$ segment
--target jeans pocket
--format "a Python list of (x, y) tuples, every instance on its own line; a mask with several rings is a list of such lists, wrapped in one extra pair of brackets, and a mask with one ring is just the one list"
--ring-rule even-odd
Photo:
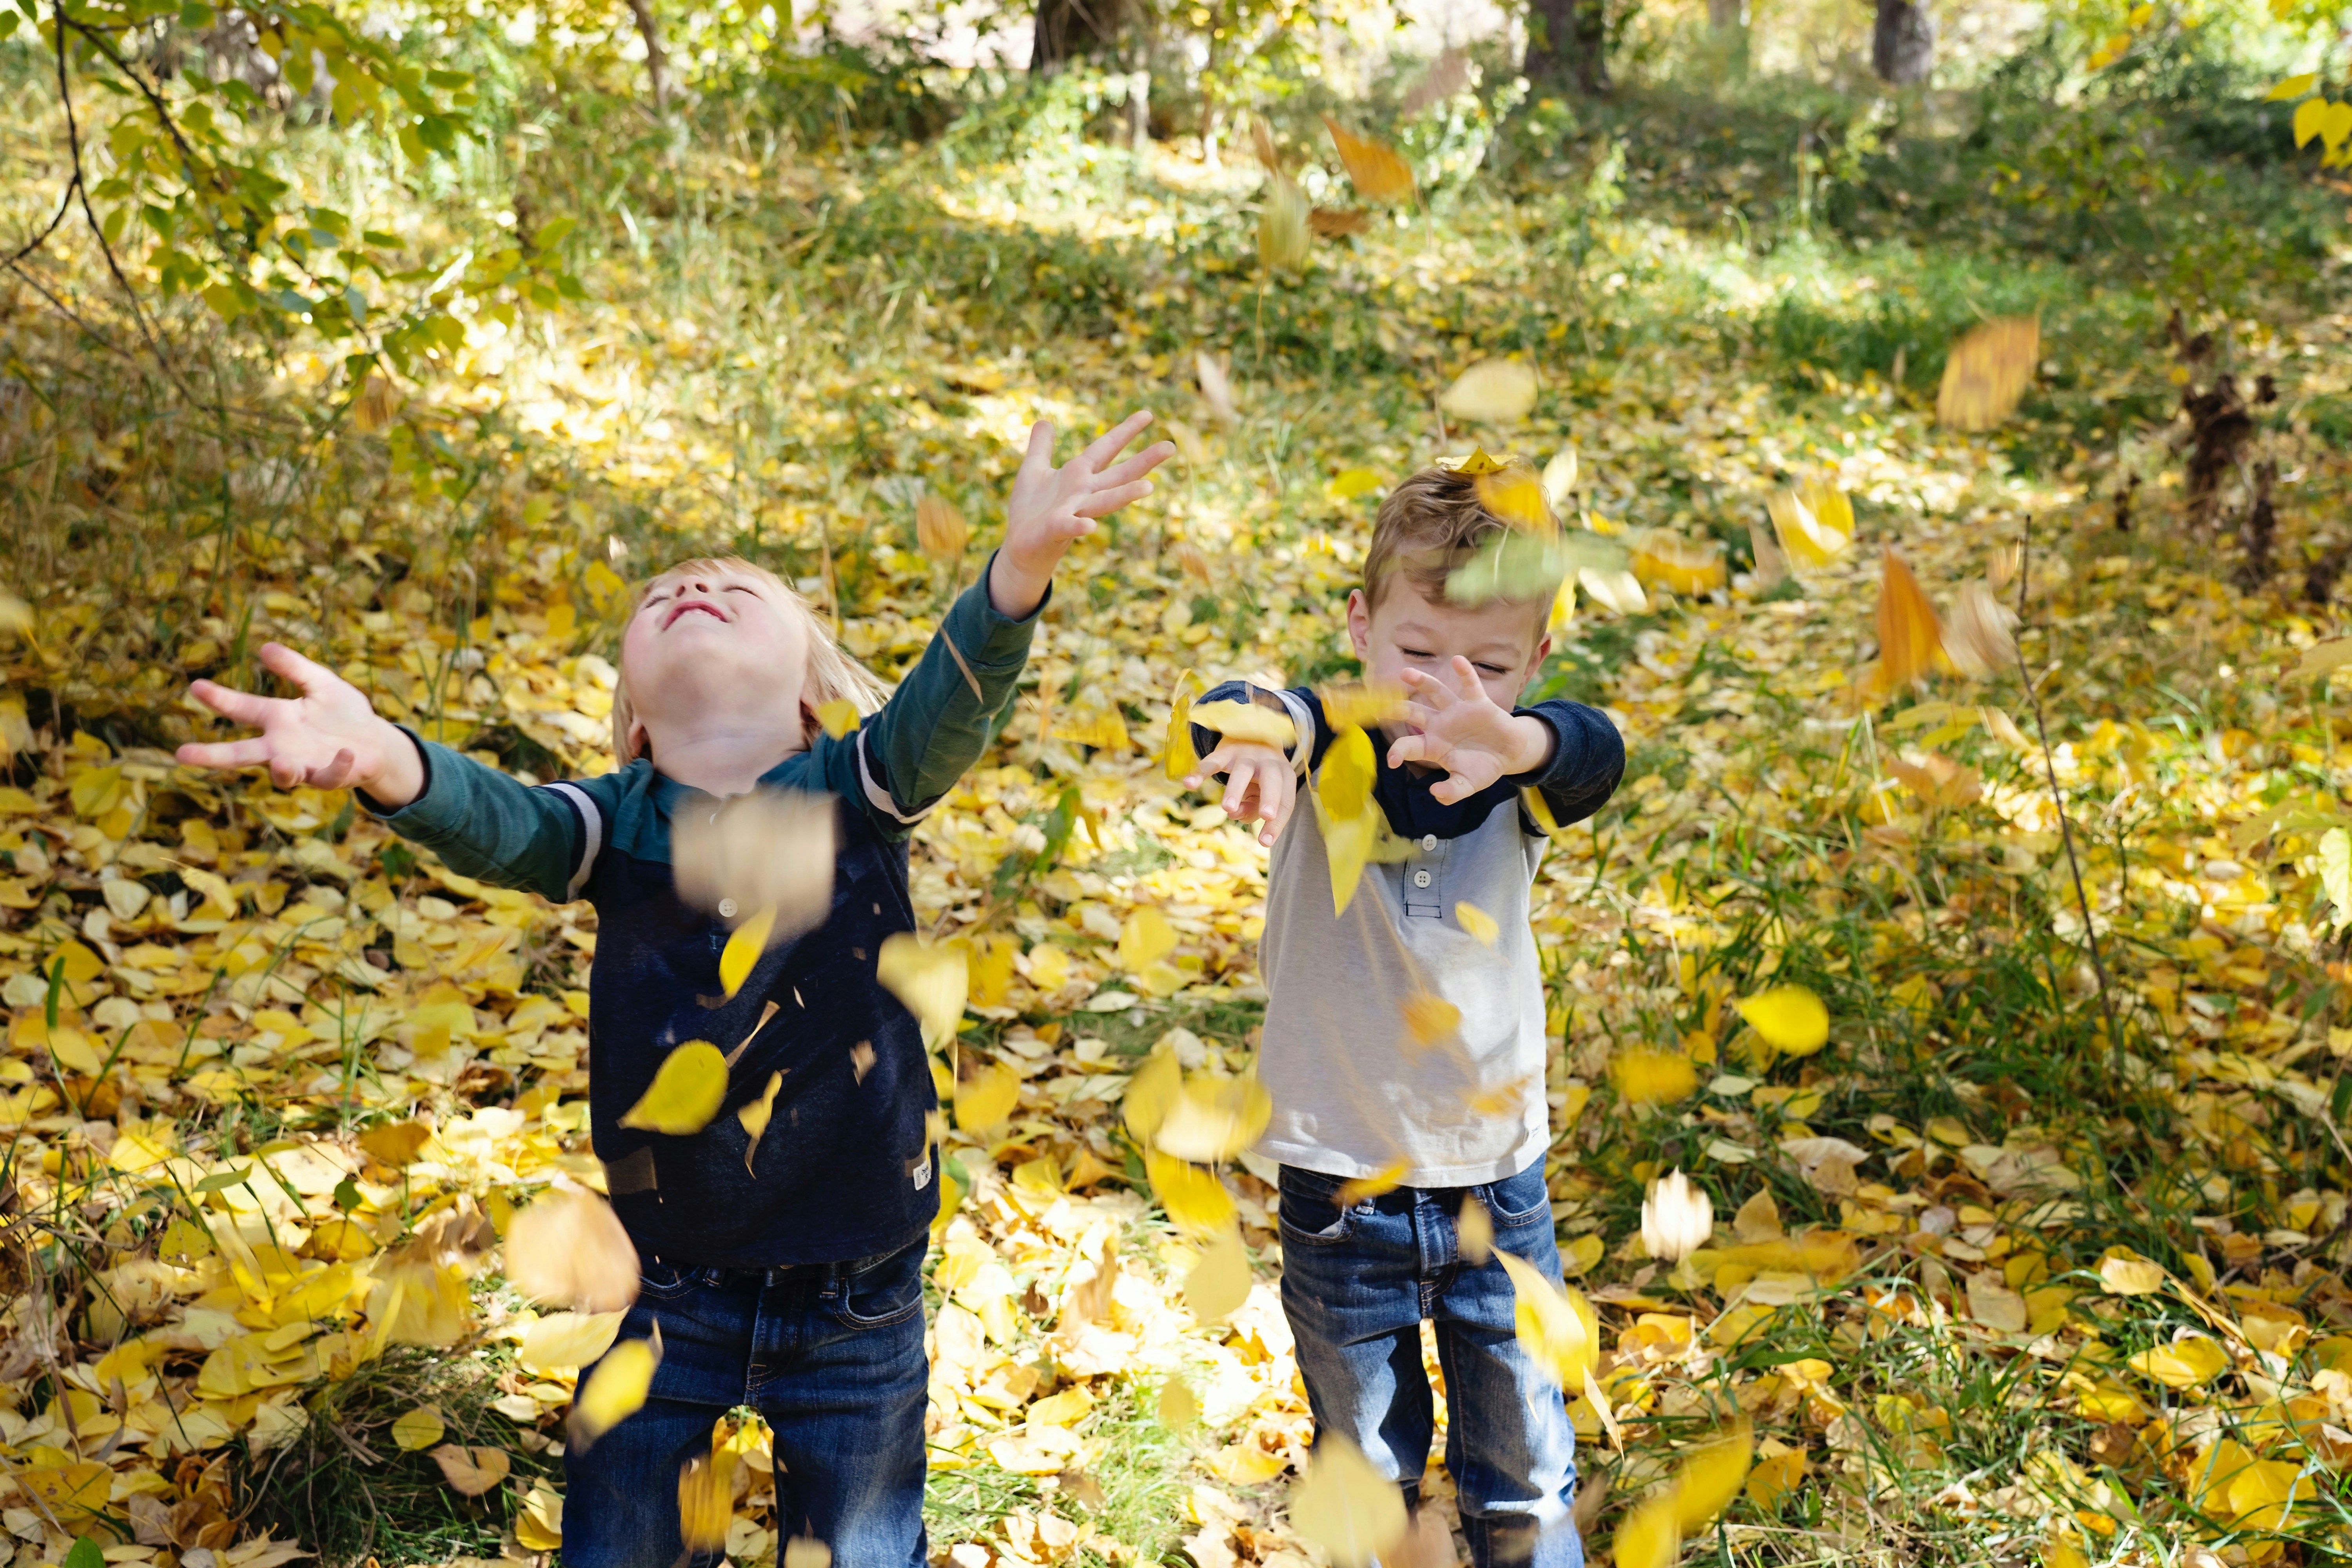
[(920, 1313), (922, 1306), (922, 1267), (929, 1238), (845, 1275), (827, 1293), (826, 1305), (836, 1321), (854, 1329), (871, 1329), (897, 1324)]
[(1323, 1174), (1284, 1167), (1280, 1173), (1278, 1218), (1281, 1237), (1286, 1246), (1327, 1247), (1347, 1241), (1351, 1228), (1350, 1212), (1339, 1207), (1336, 1200), (1341, 1182)]
[(1484, 1195), (1493, 1219), (1497, 1227), (1523, 1226), (1541, 1219), (1548, 1223), (1550, 1218), (1550, 1198), (1544, 1177), (1543, 1162), (1539, 1159), (1522, 1171), (1486, 1186)]
[(639, 1299), (664, 1301), (678, 1300), (695, 1289), (701, 1278), (701, 1271), (683, 1268), (653, 1258), (641, 1263), (638, 1293)]

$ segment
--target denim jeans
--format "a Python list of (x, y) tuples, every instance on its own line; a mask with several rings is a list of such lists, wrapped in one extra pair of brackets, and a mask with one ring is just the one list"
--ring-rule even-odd
[(1583, 1547), (1570, 1517), (1575, 1488), (1574, 1436), (1560, 1390), (1547, 1381), (1516, 1341), (1514, 1288), (1498, 1262), (1470, 1267), (1459, 1256), (1455, 1219), (1465, 1198), (1476, 1197), (1492, 1215), (1496, 1247), (1525, 1258), (1557, 1279), (1560, 1269), (1541, 1161), (1505, 1181), (1463, 1189), (1399, 1188), (1341, 1210), (1335, 1202), (1342, 1179), (1285, 1165), (1280, 1171), (1281, 1294), (1318, 1431), (1347, 1436), (1416, 1503), (1434, 1428), (1433, 1394), (1423, 1363), (1420, 1323), (1432, 1320), (1450, 1410), (1444, 1461), (1455, 1482), (1462, 1527), (1476, 1567), (1583, 1568)]
[[(810, 1535), (829, 1544), (837, 1568), (923, 1568), (927, 1555), (922, 1517), (928, 1370), (920, 1277), (926, 1240), (859, 1262), (765, 1270), (681, 1269), (648, 1260), (620, 1338), (646, 1338), (658, 1322), (663, 1354), (645, 1405), (585, 1447), (568, 1448), (562, 1558), (565, 1568), (675, 1568), (683, 1555), (677, 1496), (678, 1472), (691, 1455), (708, 1452), (714, 1422), (739, 1405), (756, 1407), (772, 1429), (778, 1516), (785, 1537)], [(721, 1554), (714, 1550), (695, 1560), (714, 1564)]]

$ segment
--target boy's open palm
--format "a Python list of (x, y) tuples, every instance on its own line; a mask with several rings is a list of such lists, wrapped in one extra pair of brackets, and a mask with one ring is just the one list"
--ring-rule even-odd
[(1277, 840), (1297, 801), (1298, 781), (1293, 763), (1281, 750), (1263, 743), (1228, 741), (1202, 758), (1185, 782), (1188, 788), (1197, 788), (1206, 777), (1223, 773), (1228, 780), (1220, 804), (1231, 818), (1240, 821), (1261, 821), (1264, 825), (1257, 837), (1263, 845), (1271, 846)]
[(320, 789), (361, 787), (389, 805), (406, 804), (423, 788), (422, 767), (408, 736), (374, 713), (366, 696), (331, 670), (282, 645), (270, 641), (258, 654), (264, 668), (301, 689), (297, 699), (267, 699), (199, 679), (189, 691), (202, 704), (232, 721), (259, 729), (259, 735), (229, 742), (185, 744), (177, 749), (177, 761), (188, 765), (217, 769), (265, 766), (279, 789), (303, 784)]
[(991, 576), (991, 595), (1001, 613), (1018, 616), (1029, 613), (1043, 597), (1054, 572), (1071, 542), (1094, 531), (1096, 521), (1152, 492), (1147, 476), (1176, 450), (1164, 441), (1122, 461), (1113, 460), (1150, 423), (1151, 414), (1139, 410), (1057, 468), (1052, 462), (1056, 432), (1050, 420), (1034, 424), (1009, 499), (1005, 538)]
[(1433, 797), (1449, 805), (1477, 793), (1504, 777), (1535, 771), (1546, 763), (1552, 733), (1541, 721), (1512, 712), (1495, 704), (1467, 658), (1456, 658), (1436, 675), (1409, 668), (1402, 672), (1419, 733), (1401, 736), (1389, 748), (1388, 760), (1392, 768), (1414, 762), (1444, 770), (1449, 776), (1432, 786)]

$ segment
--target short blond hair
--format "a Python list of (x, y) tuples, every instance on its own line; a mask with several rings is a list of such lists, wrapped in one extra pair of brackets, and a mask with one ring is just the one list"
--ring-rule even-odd
[(1415, 473), (1397, 485), (1381, 503), (1365, 558), (1363, 588), (1369, 606), (1378, 607), (1392, 580), (1401, 576), (1428, 600), (1444, 601), (1448, 578), (1477, 553), (1496, 533), (1509, 531), (1512, 525), (1485, 507), (1474, 476), (1433, 466)]
[[(864, 715), (877, 711), (888, 698), (887, 687), (845, 652), (809, 601), (772, 570), (737, 556), (694, 558), (677, 563), (640, 584), (633, 596), (630, 612), (621, 629), (621, 646), (625, 655), (626, 635), (647, 594), (658, 584), (680, 573), (723, 571), (756, 579), (772, 592), (784, 605), (803, 616), (808, 641), (807, 666), (802, 697), (812, 707), (846, 699)], [(635, 718), (625, 657), (619, 661), (612, 712), (614, 753), (624, 767), (639, 755), (630, 738)]]

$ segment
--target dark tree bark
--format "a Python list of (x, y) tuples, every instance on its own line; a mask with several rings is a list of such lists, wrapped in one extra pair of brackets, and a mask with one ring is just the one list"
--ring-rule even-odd
[(1036, 0), (1031, 66), (1032, 76), (1049, 76), (1073, 59), (1113, 53), (1134, 20), (1131, 0)]
[(671, 96), (671, 88), (667, 54), (662, 43), (658, 21), (650, 0), (629, 0), (630, 7), (646, 49), (649, 85), (657, 114), (667, 112)]
[(1708, 19), (1711, 27), (1719, 30), (1734, 28), (1742, 25), (1742, 0), (1708, 0)]
[(1609, 92), (1605, 0), (1531, 0), (1528, 15), (1529, 36), (1522, 69), (1531, 83), (1566, 86), (1590, 97)]
[(1926, 81), (1934, 68), (1936, 38), (1935, 26), (1926, 0), (1877, 0), (1872, 52), (1873, 68), (1883, 80), (1894, 85), (1911, 85)]

